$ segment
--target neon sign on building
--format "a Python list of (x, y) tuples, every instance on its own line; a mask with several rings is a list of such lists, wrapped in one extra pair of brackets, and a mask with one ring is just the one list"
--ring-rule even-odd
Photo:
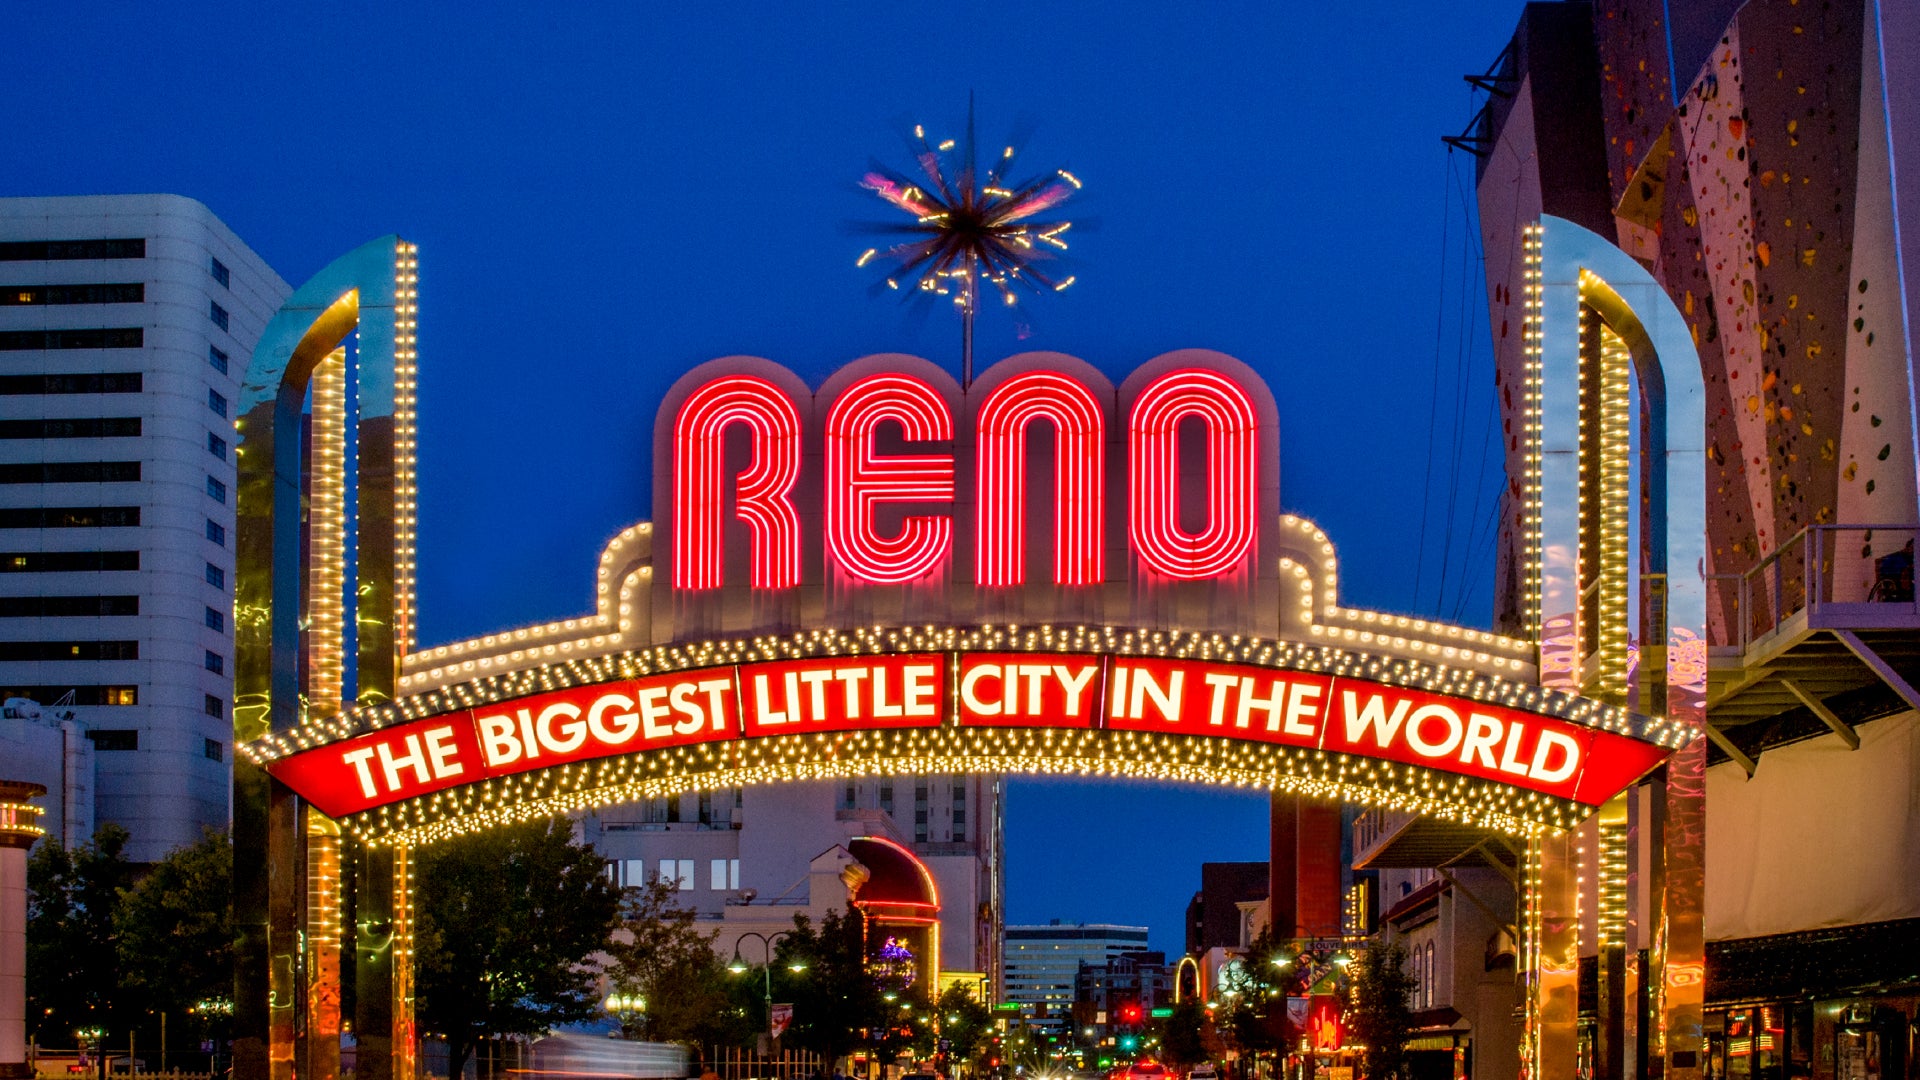
[(1247, 594), (1246, 614), (1261, 577), (1271, 578), (1272, 520), (1278, 516), (1277, 419), (1272, 396), (1251, 369), (1221, 354), (1195, 350), (1161, 356), (1116, 388), (1085, 363), (1052, 354), (1030, 354), (995, 365), (966, 394), (934, 366), (908, 357), (871, 357), (848, 366), (815, 392), (769, 362), (737, 357), (700, 366), (674, 386), (660, 409), (655, 522), (670, 533), (670, 579), (680, 611), (722, 594), (752, 599), (817, 584), (834, 598), (902, 585), (926, 591), (1018, 591), (1044, 608), (1047, 596), (1127, 583), (1143, 589), (1194, 582)]

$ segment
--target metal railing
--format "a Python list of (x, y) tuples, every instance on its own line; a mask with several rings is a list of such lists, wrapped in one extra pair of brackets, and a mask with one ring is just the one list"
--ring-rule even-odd
[(1809, 525), (1742, 574), (1707, 574), (1710, 646), (1746, 650), (1777, 632), (1789, 620), (1805, 612), (1808, 627), (1862, 628), (1880, 626), (1920, 625), (1920, 605), (1916, 605), (1913, 576), (1915, 541), (1920, 525), (1834, 525)]

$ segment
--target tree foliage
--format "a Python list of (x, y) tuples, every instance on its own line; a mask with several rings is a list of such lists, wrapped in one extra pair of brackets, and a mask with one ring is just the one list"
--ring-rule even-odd
[(806, 915), (795, 915), (795, 929), (779, 941), (773, 971), (775, 998), (794, 1004), (793, 1020), (785, 1038), (789, 1046), (818, 1053), (830, 1061), (839, 1058), (864, 1039), (873, 1039), (884, 1031), (896, 1006), (884, 1000), (879, 986), (867, 975), (864, 918), (857, 910), (844, 912), (829, 911), (816, 929)]
[(1200, 1001), (1190, 997), (1173, 1006), (1171, 1015), (1162, 1024), (1162, 1050), (1165, 1057), (1174, 1064), (1190, 1066), (1209, 1060), (1205, 1037), (1208, 1020), (1204, 1006)]
[(993, 1017), (988, 1005), (976, 997), (971, 987), (955, 983), (942, 993), (935, 1006), (940, 1022), (940, 1036), (950, 1043), (950, 1060), (954, 1062), (972, 1062), (983, 1056), (994, 1030)]
[(1365, 1046), (1364, 1075), (1370, 1080), (1377, 1080), (1397, 1076), (1405, 1061), (1405, 1045), (1413, 1028), (1409, 1001), (1416, 983), (1406, 968), (1407, 952), (1399, 942), (1388, 943), (1375, 939), (1356, 957), (1348, 972), (1351, 980), (1348, 1026), (1354, 1040)]
[(621, 930), (608, 950), (612, 960), (608, 972), (615, 992), (643, 999), (644, 1009), (621, 1016), (623, 1038), (687, 1044), (698, 1054), (708, 1045), (741, 1043), (753, 1028), (724, 964), (713, 948), (713, 934), (701, 934), (694, 924), (695, 912), (676, 903), (676, 886), (656, 877), (642, 887), (628, 889), (621, 916)]
[(200, 841), (169, 853), (125, 895), (115, 918), (124, 987), (147, 1007), (182, 1014), (201, 1001), (231, 997), (234, 977), (234, 933), (231, 911), (233, 851), (228, 835), (208, 830)]
[(71, 851), (52, 838), (43, 839), (28, 858), (27, 967), (27, 1014), (30, 1033), (44, 1045), (69, 1045), (80, 1027), (115, 1027), (126, 1005), (119, 994), (121, 971), (117, 916), (124, 892), (132, 881), (134, 869), (123, 854), (129, 833), (118, 825), (102, 825), (90, 843)]
[(423, 1028), (447, 1037), (450, 1075), (459, 1076), (477, 1041), (492, 1036), (541, 1034), (556, 1025), (585, 1021), (599, 1014), (596, 954), (607, 948), (619, 916), (620, 894), (606, 873), (607, 860), (573, 839), (568, 821), (560, 818), (499, 827), (422, 849), (418, 874), (417, 986)]
[[(1263, 930), (1249, 946), (1247, 954), (1241, 961), (1226, 968), (1221, 982), (1225, 1014), (1223, 1032), (1242, 1053), (1251, 1055), (1285, 1049), (1289, 1034), (1285, 1017), (1285, 998), (1296, 988), (1292, 952), (1273, 938), (1269, 930)], [(1275, 960), (1286, 960), (1286, 966), (1276, 966)]]

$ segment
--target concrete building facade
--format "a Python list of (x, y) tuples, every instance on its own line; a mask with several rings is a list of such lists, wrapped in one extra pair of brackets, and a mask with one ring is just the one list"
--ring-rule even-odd
[(129, 857), (148, 862), (228, 821), (230, 792), (236, 411), (239, 382), (261, 331), (289, 293), (288, 285), (202, 204), (172, 195), (0, 199), (0, 691), (74, 712), (95, 752), (97, 820), (130, 830)]

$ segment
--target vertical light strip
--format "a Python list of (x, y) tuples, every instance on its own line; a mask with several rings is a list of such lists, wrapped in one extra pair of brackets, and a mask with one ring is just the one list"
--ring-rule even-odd
[(1599, 608), (1598, 667), (1590, 681), (1588, 695), (1615, 705), (1627, 706), (1630, 635), (1629, 588), (1634, 568), (1629, 566), (1629, 505), (1632, 470), (1630, 436), (1632, 380), (1630, 351), (1624, 340), (1604, 323), (1599, 327), (1598, 476), (1599, 505), (1592, 510), (1598, 515), (1598, 590), (1595, 598)]
[(345, 456), (348, 390), (344, 347), (334, 350), (316, 366), (312, 380), (311, 451), (308, 472), (306, 642), (308, 681), (302, 697), (304, 724), (337, 716), (344, 705), (344, 582), (347, 523), (346, 467)]
[(306, 910), (305, 929), (308, 957), (306, 1043), (308, 1059), (301, 1074), (311, 1080), (337, 1080), (340, 1071), (341, 997), (342, 898), (341, 834), (337, 824), (310, 810), (307, 816)]
[(1541, 614), (1544, 604), (1541, 558), (1544, 539), (1541, 481), (1542, 428), (1541, 423), (1544, 322), (1544, 287), (1542, 275), (1544, 226), (1537, 223), (1522, 229), (1523, 293), (1522, 335), (1524, 360), (1521, 414), (1523, 457), (1521, 529), (1524, 601), (1521, 606), (1526, 636), (1537, 642), (1541, 633)]
[(394, 471), (393, 486), (394, 518), (393, 645), (399, 657), (413, 652), (416, 644), (416, 592), (417, 491), (416, 468), (417, 442), (417, 244), (398, 240), (395, 255), (394, 419)]
[(1627, 827), (1623, 814), (1619, 821), (1601, 820), (1598, 831), (1598, 865), (1597, 922), (1598, 944), (1602, 947), (1626, 944), (1627, 921), (1627, 880), (1628, 858)]
[(392, 884), (391, 903), (392, 937), (391, 999), (392, 1005), (392, 1080), (413, 1080), (418, 1071), (414, 965), (415, 947), (414, 875), (415, 860), (409, 845), (392, 846)]

